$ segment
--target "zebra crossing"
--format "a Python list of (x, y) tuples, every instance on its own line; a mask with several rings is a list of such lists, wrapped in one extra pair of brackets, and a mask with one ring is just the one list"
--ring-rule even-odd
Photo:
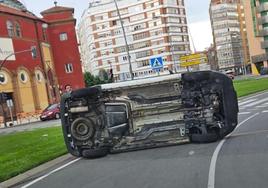
[(254, 112), (259, 111), (263, 113), (268, 113), (268, 93), (265, 93), (255, 96), (239, 101), (239, 111), (240, 109), (239, 115), (247, 115), (252, 113), (256, 113)]

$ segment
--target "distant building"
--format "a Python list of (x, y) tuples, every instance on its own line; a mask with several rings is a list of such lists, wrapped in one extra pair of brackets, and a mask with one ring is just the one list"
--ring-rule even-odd
[(210, 9), (210, 15), (213, 34), (215, 49), (216, 49), (217, 59), (218, 66), (220, 71), (224, 71), (232, 69), (238, 74), (242, 74), (244, 70), (249, 62), (249, 53), (247, 41), (245, 24), (243, 6), (240, 2), (240, 0), (211, 0)]
[(255, 74), (259, 74), (262, 70), (263, 68), (267, 68), (268, 66), (268, 54), (267, 56), (268, 50), (268, 18), (266, 14), (268, 13), (268, 2), (263, 0), (243, 0), (243, 2), (245, 9), (245, 18), (247, 34), (248, 41), (251, 58), (252, 66), (252, 72)]
[[(7, 93), (7, 98), (13, 101), (14, 105), (13, 109), (13, 114), (33, 112), (43, 109), (52, 103), (59, 101), (60, 91), (66, 84), (70, 84), (75, 90), (84, 86), (84, 82), (81, 67), (75, 31), (75, 20), (73, 17), (74, 8), (70, 8), (57, 6), (42, 12), (43, 18), (36, 17), (33, 13), (29, 12), (23, 4), (15, 0), (2, 0), (0, 3), (0, 60), (1, 64), (7, 56), (13, 53), (17, 53), (9, 58), (8, 58), (0, 72), (0, 92)], [(36, 50), (36, 56), (29, 51), (28, 50), (34, 47)], [(3, 101), (4, 111), (7, 111), (6, 106), (6, 101)], [(1, 108), (0, 116), (4, 114)], [(25, 50), (27, 52), (18, 53)]]
[(219, 68), (217, 62), (217, 55), (216, 50), (214, 46), (215, 45), (211, 45), (207, 50), (206, 55), (207, 53), (208, 63), (210, 66), (212, 70), (219, 70)]
[[(180, 68), (178, 65), (180, 55), (190, 54), (190, 45), (184, 0), (117, 0), (127, 37), (128, 44), (130, 49), (130, 58), (135, 78), (147, 77), (157, 75), (152, 69), (149, 64), (150, 57), (162, 56), (164, 60), (164, 68), (162, 74), (169, 74), (169, 70), (174, 71)], [(88, 9), (84, 12), (79, 28), (79, 32), (81, 56), (83, 64), (84, 70), (92, 73), (97, 76), (101, 70), (107, 70), (112, 69), (115, 81), (122, 81), (130, 79), (128, 57), (126, 51), (125, 43), (119, 18), (113, 0), (102, 0), (95, 3), (91, 3)]]

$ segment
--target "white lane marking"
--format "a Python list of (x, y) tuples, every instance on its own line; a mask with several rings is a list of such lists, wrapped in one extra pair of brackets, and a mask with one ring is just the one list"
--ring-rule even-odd
[(242, 99), (241, 101), (238, 102), (243, 102), (243, 101), (251, 99), (265, 94), (268, 94), (268, 92), (264, 92), (250, 97), (246, 97), (246, 99)]
[(190, 156), (195, 154), (195, 152), (193, 150), (188, 153)]
[(266, 108), (268, 106), (259, 105), (261, 106), (256, 106), (256, 108)]
[(263, 113), (268, 113), (268, 110), (264, 110), (264, 111), (261, 112)]
[[(230, 138), (231, 132), (230, 134), (226, 136), (226, 138), (221, 141), (217, 146), (215, 150), (211, 159), (210, 167), (209, 169), (208, 182), (208, 186), (206, 187), (211, 188), (215, 188), (215, 178), (216, 164), (219, 153), (223, 145), (227, 139), (229, 136)], [(260, 114), (258, 113), (257, 113), (253, 115), (243, 121), (237, 125), (236, 129), (235, 130), (241, 126), (243, 124), (249, 120), (257, 116), (258, 115)]]
[(77, 158), (79, 159), (76, 159), (72, 161), (71, 161), (68, 163), (59, 167), (60, 168), (55, 169), (52, 171), (38, 178), (23, 186), (20, 188), (26, 188), (34, 184), (43, 179), (56, 172), (57, 172), (62, 169), (80, 160), (82, 158)]
[(238, 115), (243, 115), (250, 114), (252, 112), (239, 112)]
[(239, 103), (239, 106), (243, 105), (256, 101), (258, 99), (249, 99), (251, 100), (244, 101)]
[(268, 101), (268, 98), (264, 98), (264, 99), (256, 101), (257, 102), (253, 102), (249, 104), (242, 106), (245, 107), (252, 107), (252, 106), (260, 104), (264, 102)]

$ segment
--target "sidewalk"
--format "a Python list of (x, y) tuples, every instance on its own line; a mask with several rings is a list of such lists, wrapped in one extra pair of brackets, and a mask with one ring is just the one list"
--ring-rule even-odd
[(27, 131), (41, 128), (45, 128), (52, 127), (61, 126), (61, 124), (60, 120), (56, 120), (44, 121), (44, 122), (39, 120), (39, 121), (30, 122), (30, 123), (27, 122), (23, 124), (19, 124), (11, 127), (4, 127), (0, 128), (0, 135), (3, 135), (18, 132)]
[[(4, 128), (10, 128), (16, 126), (21, 126), (27, 124), (33, 123), (36, 122), (40, 122), (39, 116), (37, 117), (29, 117), (18, 120), (14, 120), (14, 122), (10, 121), (6, 122), (7, 126), (7, 127), (4, 126), (4, 123), (1, 123), (0, 125), (0, 129)], [(13, 126), (9, 126), (11, 125), (13, 124)]]

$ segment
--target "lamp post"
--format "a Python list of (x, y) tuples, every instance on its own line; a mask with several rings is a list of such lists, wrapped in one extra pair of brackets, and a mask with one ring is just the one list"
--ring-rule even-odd
[(125, 44), (127, 55), (128, 56), (129, 70), (131, 78), (131, 80), (134, 80), (133, 69), (132, 71), (132, 66), (130, 58), (129, 48), (126, 36), (125, 30), (123, 24), (122, 18), (119, 10), (118, 5), (116, 0), (114, 0), (115, 8), (116, 6), (117, 13), (119, 17), (120, 22), (123, 33)]
[(23, 53), (28, 52), (32, 52), (32, 57), (35, 57), (36, 55), (36, 47), (34, 46), (32, 47), (31, 48), (31, 49), (24, 50), (16, 52), (14, 52), (5, 57), (5, 59), (1, 61), (0, 66), (0, 71), (8, 59), (9, 58), (14, 55)]
[[(168, 35), (168, 39), (169, 37), (168, 43), (169, 43), (171, 47), (170, 49), (172, 50), (170, 50), (173, 63), (173, 68), (175, 73), (177, 73), (177, 68), (176, 61), (174, 57), (174, 46), (172, 41), (171, 38), (169, 30), (169, 27), (168, 29), (166, 22), (165, 24), (166, 32)], [(161, 16), (154, 16), (153, 19), (158, 19), (160, 18), (161, 20)]]

